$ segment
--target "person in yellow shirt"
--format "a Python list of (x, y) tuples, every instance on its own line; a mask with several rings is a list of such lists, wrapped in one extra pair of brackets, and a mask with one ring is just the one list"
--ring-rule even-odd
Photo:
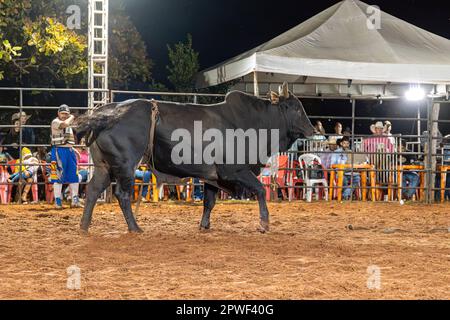
[(39, 160), (33, 156), (31, 152), (28, 148), (24, 147), (22, 150), (22, 163), (18, 162), (21, 166), (16, 166), (17, 171), (8, 178), (8, 183), (13, 183), (17, 182), (21, 179), (26, 182), (22, 192), (22, 203), (27, 205), (28, 201), (27, 199), (29, 193), (31, 189), (31, 185), (37, 172), (39, 165)]

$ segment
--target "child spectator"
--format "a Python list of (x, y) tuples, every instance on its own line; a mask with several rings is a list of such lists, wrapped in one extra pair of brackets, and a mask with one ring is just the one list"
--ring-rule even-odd
[(31, 183), (33, 183), (33, 179), (37, 172), (39, 165), (39, 160), (33, 156), (31, 152), (28, 148), (24, 147), (22, 150), (22, 165), (20, 165), (19, 171), (11, 175), (8, 179), (8, 183), (14, 183), (20, 181), (22, 178), (26, 183), (23, 189), (22, 196), (22, 204), (28, 204), (27, 200), (28, 194), (31, 189)]

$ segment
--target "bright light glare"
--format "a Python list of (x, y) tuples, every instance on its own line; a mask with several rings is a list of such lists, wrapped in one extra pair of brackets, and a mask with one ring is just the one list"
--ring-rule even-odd
[(410, 101), (419, 101), (424, 99), (425, 97), (425, 92), (422, 88), (418, 87), (411, 87), (405, 94), (406, 99)]

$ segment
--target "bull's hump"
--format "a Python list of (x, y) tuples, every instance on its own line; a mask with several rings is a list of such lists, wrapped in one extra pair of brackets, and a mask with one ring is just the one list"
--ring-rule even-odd
[(244, 102), (248, 102), (253, 101), (255, 102), (261, 100), (256, 97), (246, 93), (239, 91), (230, 91), (225, 97), (225, 99), (226, 103), (233, 104), (238, 104)]

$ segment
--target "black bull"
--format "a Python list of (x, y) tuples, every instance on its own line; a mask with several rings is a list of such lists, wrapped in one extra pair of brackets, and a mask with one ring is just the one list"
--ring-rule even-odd
[[(214, 206), (219, 188), (231, 193), (237, 190), (244, 190), (257, 196), (260, 210), (260, 232), (269, 231), (269, 215), (265, 198), (265, 190), (257, 177), (265, 164), (258, 160), (258, 163), (232, 164), (174, 164), (171, 160), (172, 150), (180, 141), (172, 141), (172, 132), (183, 127), (193, 135), (194, 121), (201, 121), (203, 129), (215, 128), (225, 134), (226, 129), (279, 130), (279, 152), (285, 152), (296, 139), (303, 135), (308, 136), (312, 135), (314, 129), (306, 114), (300, 101), (290, 93), (277, 97), (276, 101), (258, 98), (236, 91), (228, 94), (224, 102), (214, 105), (205, 106), (190, 104), (180, 104), (161, 101), (157, 102), (159, 113), (156, 123), (154, 138), (153, 160), (151, 164), (154, 172), (161, 173), (178, 178), (195, 177), (205, 181), (204, 194), (204, 208), (200, 228), (210, 229), (210, 213)], [(87, 232), (91, 222), (93, 209), (99, 196), (110, 184), (114, 178), (117, 182), (115, 192), (130, 232), (141, 232), (132, 212), (131, 197), (135, 169), (149, 146), (152, 111), (152, 100), (130, 100), (122, 103), (112, 103), (96, 109), (91, 115), (80, 117), (76, 124), (77, 138), (87, 137), (95, 167), (94, 174), (88, 185), (84, 211), (80, 226), (82, 231)], [(249, 147), (247, 142), (245, 146), (247, 153)]]

